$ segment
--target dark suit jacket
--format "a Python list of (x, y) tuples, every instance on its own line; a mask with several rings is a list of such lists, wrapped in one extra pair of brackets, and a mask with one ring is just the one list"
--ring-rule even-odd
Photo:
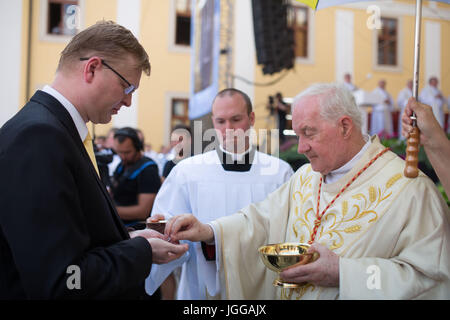
[[(28, 104), (0, 129), (0, 299), (95, 298), (137, 298), (144, 293), (144, 280), (150, 272), (152, 257), (151, 245), (142, 236), (131, 239), (122, 223), (106, 190), (99, 179), (81, 140), (74, 123), (66, 109), (53, 97), (41, 91), (37, 91)], [(79, 276), (81, 288), (69, 290), (77, 283), (77, 273)]]

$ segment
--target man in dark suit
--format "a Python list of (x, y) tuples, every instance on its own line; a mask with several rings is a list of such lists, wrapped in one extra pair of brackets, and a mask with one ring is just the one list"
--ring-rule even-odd
[(0, 299), (105, 298), (141, 298), (145, 294), (144, 281), (150, 271), (152, 263), (165, 263), (181, 256), (187, 249), (186, 245), (174, 244), (163, 240), (163, 236), (145, 229), (128, 235), (106, 190), (100, 181), (92, 154), (92, 146), (86, 123), (108, 123), (123, 105), (130, 106), (133, 91), (138, 88), (142, 72), (150, 75), (150, 65), (147, 54), (129, 30), (111, 22), (100, 22), (75, 36), (62, 52), (54, 82), (41, 91), (37, 91), (26, 105), (0, 129)]

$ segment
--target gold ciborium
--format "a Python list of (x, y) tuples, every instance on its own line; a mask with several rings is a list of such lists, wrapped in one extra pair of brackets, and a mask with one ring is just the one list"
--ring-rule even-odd
[[(318, 259), (319, 255), (318, 252), (308, 253), (307, 252), (310, 246), (309, 244), (301, 243), (280, 243), (278, 244), (271, 244), (263, 246), (258, 249), (262, 260), (266, 267), (273, 271), (277, 272), (278, 274), (286, 268), (309, 263)], [(306, 283), (291, 283), (283, 282), (279, 277), (273, 282), (274, 286), (279, 286), (285, 288), (297, 288), (302, 286)]]

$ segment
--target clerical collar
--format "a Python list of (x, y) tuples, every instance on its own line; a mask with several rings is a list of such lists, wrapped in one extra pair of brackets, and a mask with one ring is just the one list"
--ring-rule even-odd
[(255, 153), (255, 148), (251, 146), (243, 153), (237, 154), (231, 153), (223, 149), (223, 148), (220, 144), (216, 149), (218, 156), (225, 171), (238, 171), (243, 172), (250, 171), (253, 161)]
[(251, 144), (250, 146), (245, 152), (241, 153), (232, 153), (224, 149), (222, 145), (219, 144), (219, 147), (222, 153), (224, 153), (230, 156), (233, 161), (242, 161), (244, 157), (248, 154), (249, 154), (252, 149), (252, 148)]
[(370, 138), (368, 135), (364, 135), (364, 139), (366, 142), (364, 146), (361, 149), (351, 160), (341, 167), (332, 171), (325, 176), (324, 179), (324, 183), (326, 184), (330, 184), (335, 182), (338, 180), (352, 169), (356, 163), (363, 155), (370, 145), (371, 143)]

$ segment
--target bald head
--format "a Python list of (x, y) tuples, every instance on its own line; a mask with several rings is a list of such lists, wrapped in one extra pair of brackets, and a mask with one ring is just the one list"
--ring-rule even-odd
[(241, 96), (241, 97), (246, 108), (247, 114), (250, 115), (250, 114), (253, 110), (252, 104), (250, 99), (247, 94), (244, 93), (244, 92), (234, 88), (226, 88), (219, 92), (213, 100), (212, 111), (214, 114), (214, 106), (215, 102), (218, 98), (222, 98), (227, 96), (230, 97), (237, 95)]

